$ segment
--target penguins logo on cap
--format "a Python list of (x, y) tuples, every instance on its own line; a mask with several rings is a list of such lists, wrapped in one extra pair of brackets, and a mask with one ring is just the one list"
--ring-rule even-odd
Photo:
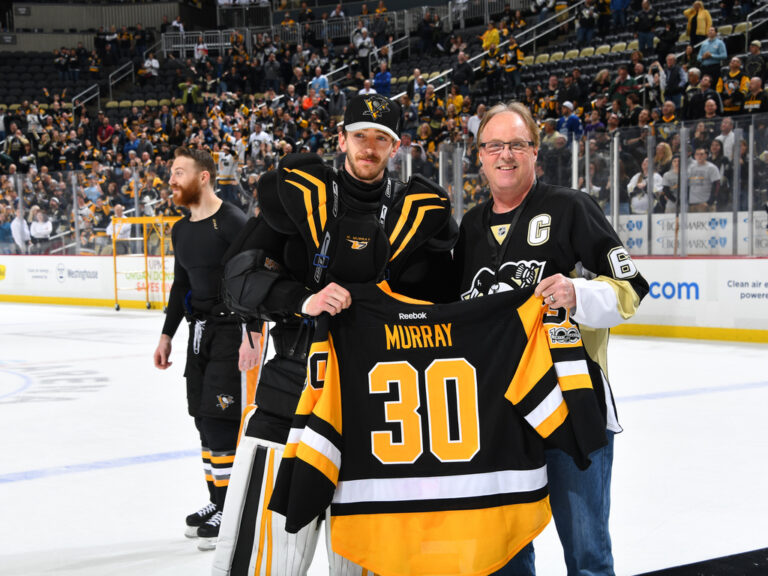
[(363, 112), (363, 116), (370, 116), (373, 120), (377, 120), (386, 113), (390, 111), (389, 101), (385, 99), (371, 97), (364, 100), (368, 110)]

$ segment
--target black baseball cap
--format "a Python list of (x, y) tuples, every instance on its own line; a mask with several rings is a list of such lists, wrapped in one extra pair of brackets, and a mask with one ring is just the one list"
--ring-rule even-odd
[(382, 95), (377, 94), (359, 95), (352, 97), (347, 104), (344, 117), (344, 128), (348, 133), (369, 128), (380, 130), (388, 134), (398, 141), (400, 140), (401, 123), (401, 109), (399, 104)]

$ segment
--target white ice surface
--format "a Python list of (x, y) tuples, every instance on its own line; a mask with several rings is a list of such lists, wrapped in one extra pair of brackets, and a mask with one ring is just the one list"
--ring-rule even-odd
[[(186, 413), (183, 374), (186, 334), (184, 325), (174, 339), (173, 366), (164, 373), (153, 368), (151, 358), (164, 319), (159, 312), (0, 304), (0, 566), (1, 576), (100, 576), (169, 575), (201, 576), (209, 574), (212, 554), (197, 551), (194, 541), (183, 537), (183, 517), (207, 501), (194, 426)], [(768, 345), (613, 337), (609, 348), (610, 370), (624, 432), (616, 438), (611, 525), (617, 574), (627, 575), (768, 546), (768, 425), (765, 414), (768, 403)], [(553, 524), (536, 541), (537, 570), (541, 576), (565, 574)], [(327, 574), (327, 563), (321, 540), (310, 575)]]

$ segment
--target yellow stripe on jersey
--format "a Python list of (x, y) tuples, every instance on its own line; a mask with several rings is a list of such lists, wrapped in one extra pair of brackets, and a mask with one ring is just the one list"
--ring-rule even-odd
[[(327, 200), (326, 183), (314, 176), (304, 171), (296, 169), (291, 170), (286, 168), (285, 171), (302, 177), (313, 185), (317, 191), (318, 197), (318, 205), (319, 227), (321, 231), (325, 229), (327, 218), (327, 211), (326, 206)], [(310, 223), (310, 227), (314, 229), (313, 212), (311, 198), (307, 193), (307, 189), (304, 188), (305, 193), (304, 197), (305, 203), (305, 207), (307, 211), (307, 217)], [(296, 182), (285, 180), (295, 185)]]
[(549, 347), (548, 338), (542, 324), (543, 309), (541, 305), (541, 298), (532, 297), (518, 309), (519, 314), (528, 335), (529, 343), (524, 352), (514, 376), (504, 396), (514, 404), (518, 404), (546, 374), (553, 366)]
[[(330, 341), (312, 342), (309, 352), (307, 363), (307, 374), (318, 377), (319, 382), (316, 388), (313, 381), (304, 388), (295, 412), (298, 415), (309, 415), (312, 411), (322, 393), (323, 388), (322, 384), (325, 380), (328, 367), (328, 363), (330, 352)], [(313, 365), (317, 366), (317, 374), (313, 370)]]
[(549, 437), (565, 420), (569, 413), (565, 400), (561, 402), (555, 411), (550, 414), (544, 421), (535, 428), (538, 433), (544, 438)]
[(539, 327), (542, 321), (541, 317), (543, 313), (542, 309), (543, 305), (543, 297), (531, 297), (522, 305), (518, 309), (518, 314), (521, 320), (526, 333), (527, 338), (530, 339), (533, 331)]
[[(341, 393), (338, 382), (339, 376), (338, 362), (336, 353), (332, 338), (329, 333), (327, 344), (329, 350), (325, 367), (325, 384), (322, 391), (316, 392), (319, 397), (311, 410), (316, 415), (332, 426), (337, 433), (342, 434), (342, 426)], [(312, 387), (306, 386), (304, 392)], [(304, 400), (303, 393), (300, 402)]]
[[(498, 570), (544, 529), (551, 517), (548, 496), (538, 502), (510, 505), (474, 510), (458, 510), (402, 514), (375, 514), (375, 522), (366, 514), (335, 516), (331, 518), (331, 537), (333, 550), (352, 561), (380, 574), (403, 576), (414, 574), (448, 574), (479, 575)], [(404, 540), (408, 548), (394, 550), (382, 544), (393, 534), (408, 534), (409, 538)], [(504, 531), (493, 530), (493, 526), (504, 526), (509, 529)], [(515, 538), (509, 539), (508, 534), (516, 534)]]
[(426, 212), (432, 210), (441, 210), (444, 208), (440, 206), (423, 206), (418, 208), (416, 217), (410, 230), (400, 244), (400, 245), (390, 259), (390, 261), (394, 260), (404, 249), (408, 244), (420, 226)]
[(296, 454), (299, 443), (297, 442), (292, 442), (285, 445), (283, 456), (284, 459), (289, 458), (295, 458)]
[(560, 389), (564, 392), (580, 389), (591, 389), (593, 388), (591, 379), (589, 374), (574, 374), (576, 375), (562, 376), (557, 377)]
[(410, 304), (424, 305), (428, 305), (432, 304), (432, 302), (411, 298), (401, 294), (393, 292), (387, 281), (383, 281), (376, 285), (385, 293), (389, 296), (399, 301)]
[(323, 474), (335, 485), (338, 483), (339, 467), (330, 460), (327, 456), (303, 443), (299, 445), (296, 456)]
[(292, 184), (302, 191), (304, 198), (304, 203), (307, 214), (307, 219), (312, 237), (315, 247), (319, 248), (318, 234), (315, 223), (312, 217), (313, 211), (311, 197), (311, 191), (306, 187), (294, 181), (285, 179), (285, 182)]
[(394, 246), (394, 243), (407, 221), (414, 202), (421, 200), (436, 198), (440, 199), (439, 195), (432, 193), (425, 193), (421, 194), (412, 194), (406, 197), (404, 201), (400, 217), (390, 237), (390, 244)]

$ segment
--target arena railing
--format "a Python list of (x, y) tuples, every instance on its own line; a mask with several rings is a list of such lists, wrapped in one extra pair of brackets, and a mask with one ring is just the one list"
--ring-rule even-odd
[(108, 80), (109, 90), (109, 101), (113, 100), (113, 87), (123, 79), (129, 76), (131, 77), (131, 82), (135, 83), (135, 64), (130, 60), (109, 74)]
[[(537, 161), (537, 177), (546, 182), (570, 187), (591, 195), (604, 211), (631, 254), (655, 256), (768, 256), (768, 114), (701, 119), (675, 124), (658, 124), (654, 127), (621, 128), (610, 134), (604, 131), (573, 139), (569, 146), (566, 136), (544, 133)], [(441, 145), (432, 159), (438, 170), (439, 182), (451, 193), (456, 217), (460, 219), (465, 209), (488, 200), (490, 192), (478, 164), (476, 142), (469, 147), (465, 138), (458, 137)], [(695, 167), (694, 151), (704, 145), (711, 155), (720, 145), (712, 143), (722, 132), (727, 150), (732, 150), (730, 158), (718, 154), (712, 162), (718, 169), (720, 190), (716, 197), (704, 197), (698, 182), (700, 167)], [(646, 174), (639, 179), (644, 159), (648, 165)], [(723, 130), (723, 123), (733, 122), (733, 130)], [(679, 169), (675, 172), (673, 157), (679, 158)], [(636, 186), (637, 181), (654, 184)]]
[(750, 38), (749, 40), (751, 29), (753, 28), (753, 24), (756, 18), (762, 18), (761, 23), (763, 23), (768, 16), (768, 4), (765, 4), (748, 14), (746, 18), (745, 42), (745, 46), (748, 48), (750, 44)]
[[(17, 193), (19, 207), (27, 214), (41, 211), (49, 217), (56, 217), (56, 227), (48, 241), (34, 244), (32, 254), (108, 254), (112, 242), (106, 235), (106, 225), (97, 228), (89, 206), (89, 201), (79, 204), (79, 197), (86, 197), (88, 185), (87, 173), (82, 170), (65, 171), (51, 171), (41, 178), (37, 177), (39, 173), (35, 172), (24, 174), (17, 173), (9, 177)], [(148, 188), (142, 180), (141, 170), (132, 170), (131, 178), (125, 181), (121, 189), (110, 185), (110, 169), (102, 173), (109, 177), (102, 187), (107, 189), (108, 203), (112, 206), (117, 203), (123, 203), (125, 216), (142, 216), (155, 214), (152, 208), (156, 201), (141, 201), (142, 197), (148, 197)], [(55, 215), (51, 213), (50, 205), (54, 196), (58, 202)], [(137, 228), (132, 236), (142, 237), (143, 229)], [(159, 195), (156, 190), (150, 197)]]
[[(99, 110), (101, 107), (101, 103), (100, 87), (98, 83), (92, 85), (74, 96), (71, 101), (73, 107), (78, 104), (84, 105), (94, 99), (96, 99), (96, 106)], [(110, 89), (111, 91), (111, 84)]]
[[(577, 3), (543, 20), (535, 25), (525, 28), (514, 36), (521, 50), (532, 44), (534, 52), (537, 40), (550, 34), (558, 28), (574, 20), (577, 16), (568, 16), (569, 13), (586, 3), (586, 0), (581, 0)], [(453, 69), (444, 71), (430, 80), (431, 84), (437, 84), (436, 93), (448, 91), (452, 83), (450, 79), (453, 73)], [(481, 70), (481, 66), (478, 62), (488, 54), (486, 50), (466, 60), (473, 68), (475, 73)], [(497, 45), (501, 49), (509, 44), (509, 40), (504, 40)], [(398, 93), (394, 98), (398, 98), (406, 93)], [(531, 38), (527, 37), (533, 34)]]
[(209, 30), (198, 32), (167, 32), (162, 35), (162, 51), (165, 58), (170, 52), (179, 55), (182, 59), (193, 56), (198, 41), (201, 36), (210, 54), (214, 53), (223, 54), (228, 49), (232, 47), (232, 41), (234, 37), (242, 35), (248, 51), (251, 52), (251, 30), (230, 28), (222, 30)]
[(402, 52), (407, 51), (409, 59), (411, 54), (410, 40), (410, 36), (406, 36), (385, 45), (380, 48), (374, 48), (369, 55), (369, 65), (368, 69), (372, 71), (375, 70), (375, 64), (381, 60), (381, 53), (385, 54), (386, 56), (388, 68), (391, 68), (392, 61), (394, 56)]

